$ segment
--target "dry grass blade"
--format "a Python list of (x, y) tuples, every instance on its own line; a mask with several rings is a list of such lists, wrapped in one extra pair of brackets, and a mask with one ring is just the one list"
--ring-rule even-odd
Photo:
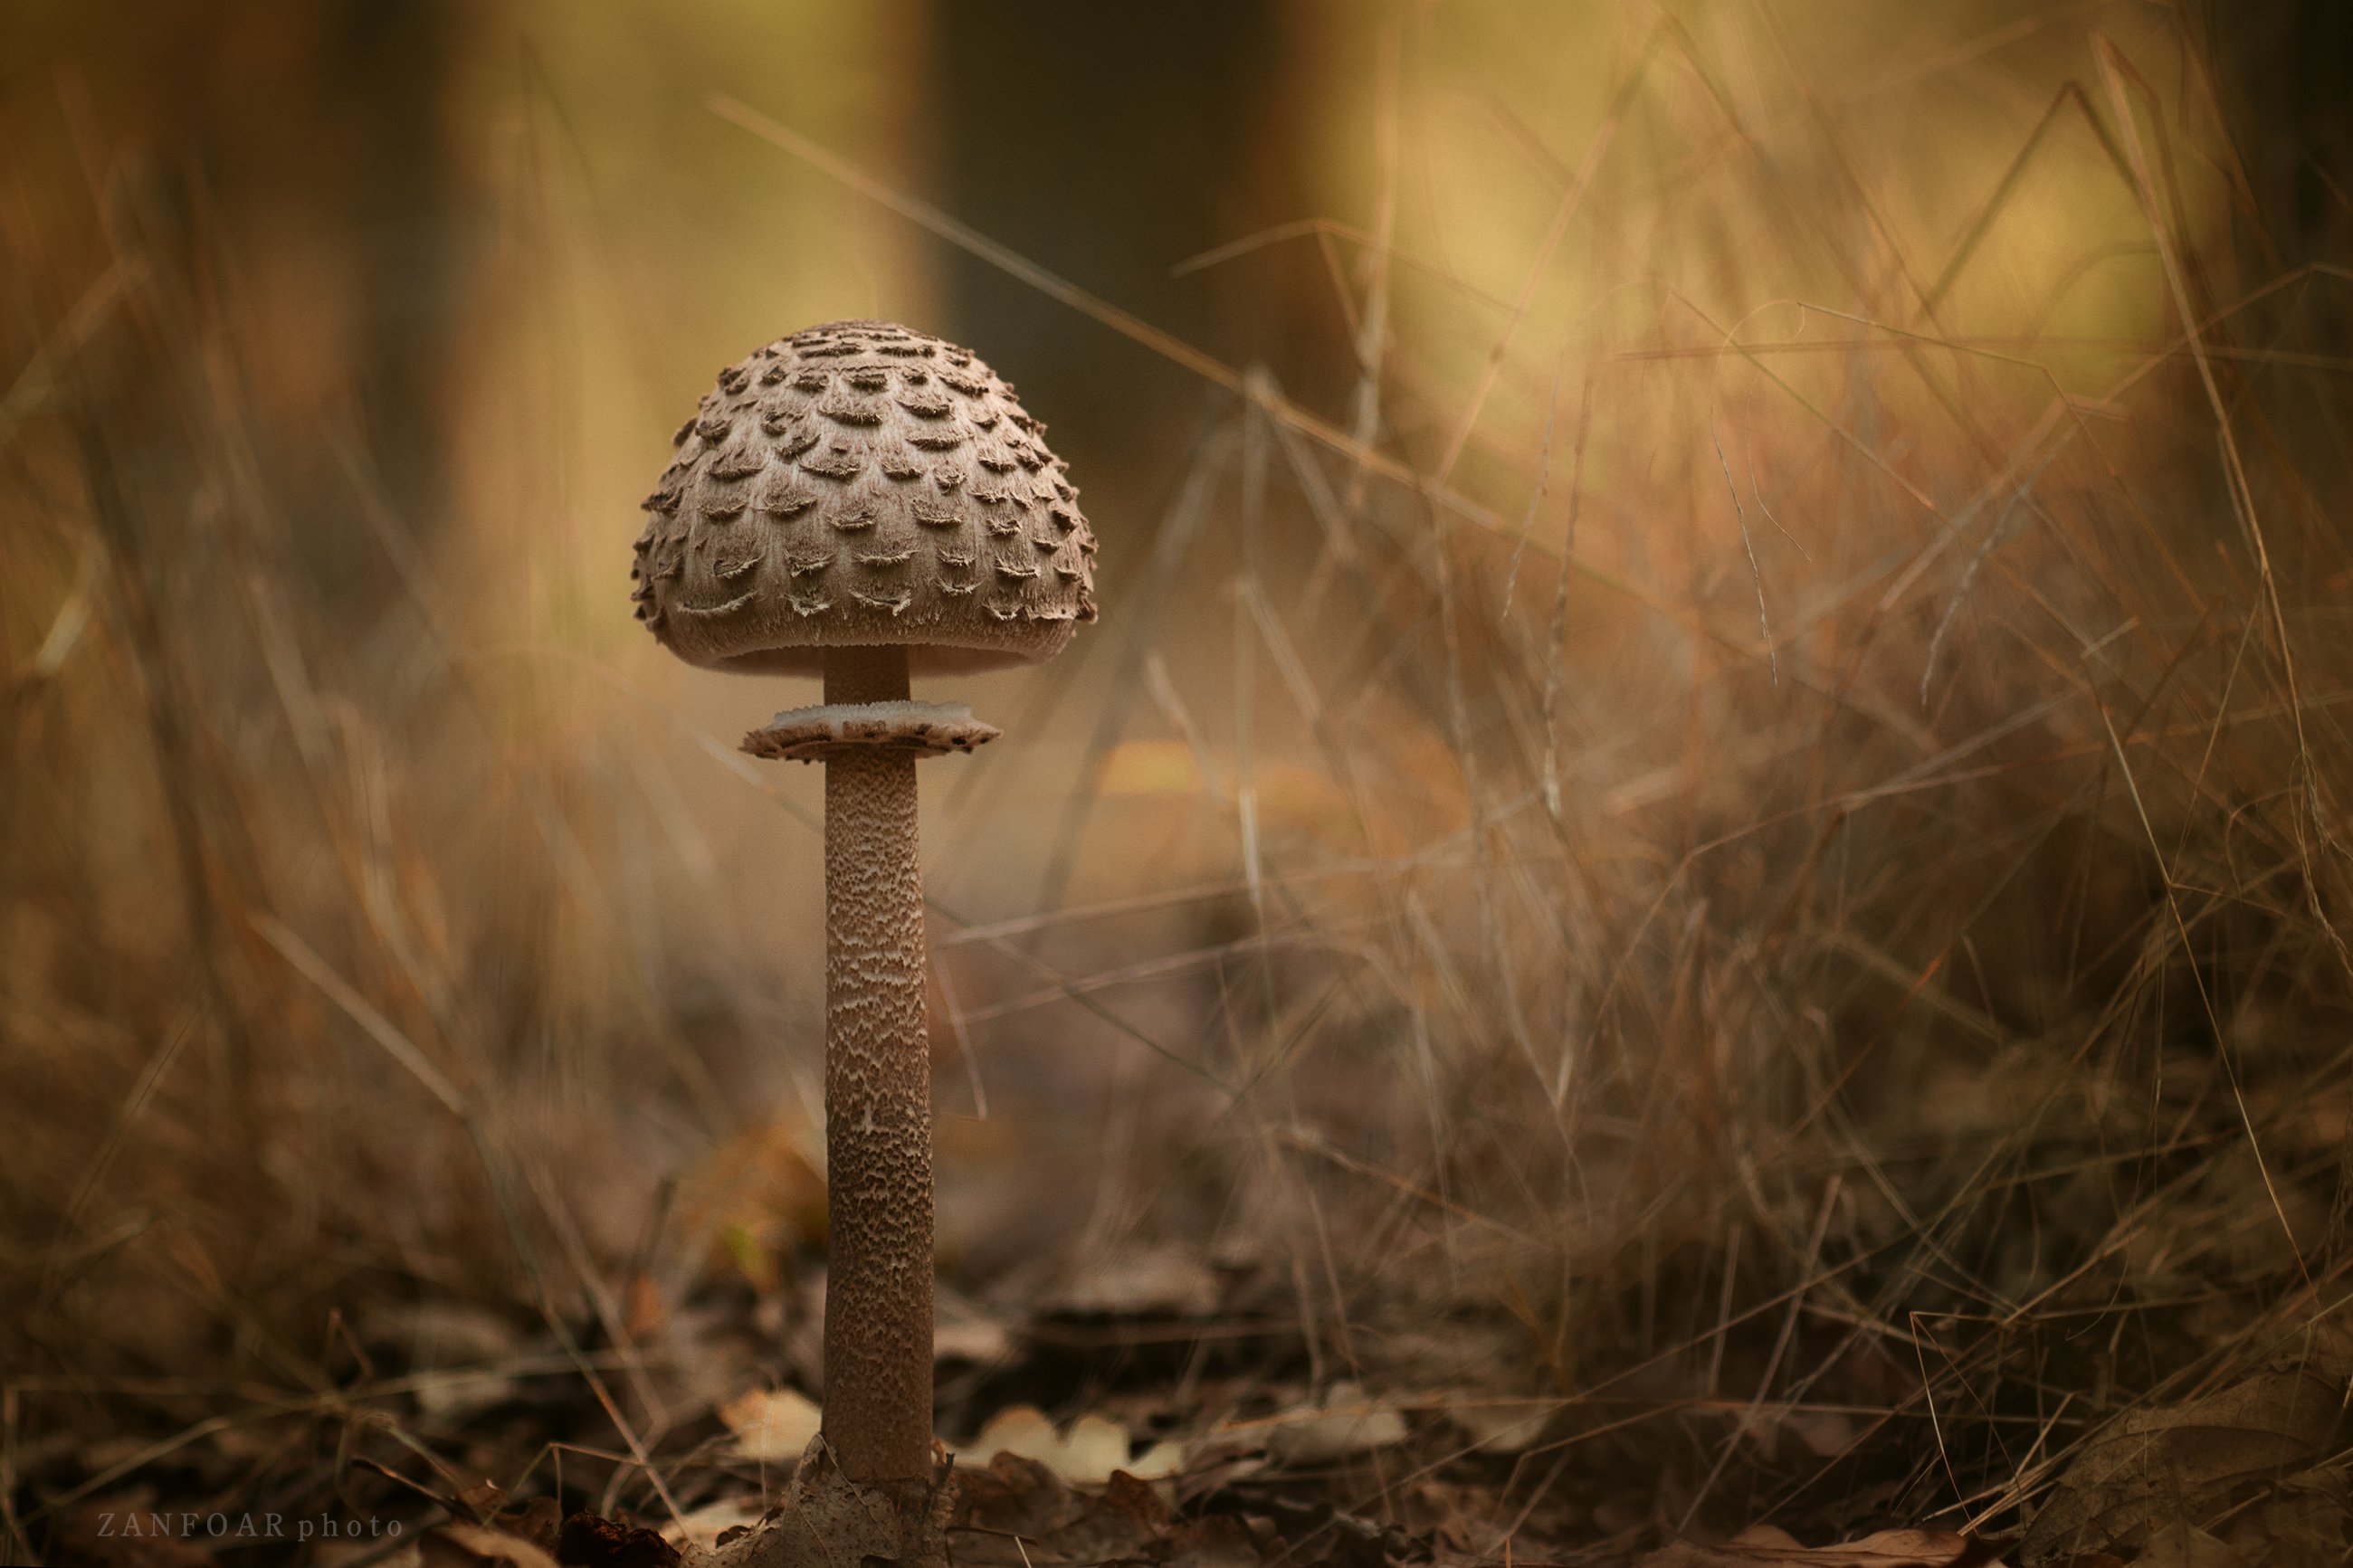
[[(797, 694), (669, 671), (628, 635), (627, 537), (671, 397), (745, 333), (874, 312), (943, 330), (1019, 372), (1101, 523), (1104, 620), (1035, 684), (972, 691), (1022, 742), (926, 776), (924, 837), (940, 1176), (936, 1429), (973, 1478), (957, 1560), (1207, 1564), (1921, 1563), (2326, 1552), (2349, 1495), (2341, 1411), (2353, 1270), (2351, 541), (2353, 284), (2337, 170), (2272, 171), (2295, 94), (2258, 89), (2253, 23), (2127, 7), (1311, 6), (1248, 38), (1208, 21), (1092, 75), (977, 80), (1009, 37), (1032, 68), (1140, 16), (1039, 31), (943, 6), (907, 16), (812, 6), (683, 28), (636, 6), (543, 27), (519, 82), (475, 24), (450, 24), (451, 76), (374, 94), (382, 49), (317, 113), (256, 91), (253, 110), (138, 76), (144, 34), (1, 94), (0, 492), (0, 1060), (19, 1113), (0, 1142), (0, 1555), (69, 1563), (108, 1510), (216, 1508), (482, 1527), (527, 1508), (659, 1517), (699, 1542), (774, 1485), (819, 1401), (826, 1245), (816, 780), (734, 752), (733, 736)], [(344, 116), (452, 163), (414, 211), (345, 166)], [(223, 14), (258, 73), (318, 41)], [(707, 542), (786, 526), (722, 498)], [(791, 125), (747, 105), (794, 67)]]

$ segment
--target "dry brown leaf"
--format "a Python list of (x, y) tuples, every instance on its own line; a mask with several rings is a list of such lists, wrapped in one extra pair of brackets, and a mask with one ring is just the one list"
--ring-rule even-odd
[(1323, 1464), (1403, 1441), (1408, 1435), (1407, 1424), (1398, 1410), (1372, 1399), (1353, 1383), (1335, 1384), (1324, 1397), (1265, 1417), (1226, 1423), (1209, 1440), (1209, 1444), (1237, 1438), (1263, 1444), (1280, 1462), (1296, 1467)]
[(955, 1563), (965, 1568), (1036, 1568), (1048, 1561), (1075, 1563), (1147, 1560), (1177, 1568), (1255, 1568), (1260, 1557), (1240, 1521), (1222, 1515), (1178, 1523), (1169, 1506), (1150, 1485), (1124, 1473), (1114, 1474), (1098, 1495), (1078, 1494), (1042, 1464), (1010, 1454), (998, 1454), (985, 1468), (962, 1471), (951, 1531)]
[(1904, 1530), (1883, 1531), (1856, 1542), (1817, 1548), (1806, 1548), (1792, 1536), (1772, 1526), (1757, 1526), (1718, 1546), (1681, 1542), (1640, 1559), (1639, 1568), (1745, 1568), (1756, 1564), (1791, 1564), (1805, 1568), (1955, 1568), (1994, 1562), (1994, 1554), (1984, 1543), (1954, 1532)]
[(822, 1424), (820, 1408), (795, 1389), (752, 1390), (720, 1407), (717, 1413), (735, 1437), (737, 1453), (746, 1459), (774, 1464), (796, 1463)]
[(557, 1541), (556, 1558), (567, 1568), (679, 1568), (681, 1554), (677, 1547), (654, 1530), (583, 1511), (565, 1520)]
[(1093, 1500), (1075, 1492), (1044, 1463), (1014, 1454), (999, 1452), (981, 1469), (961, 1471), (951, 1531), (957, 1562), (1010, 1565), (1033, 1561), (1038, 1554), (1075, 1561), (1104, 1561), (1144, 1556), (1166, 1512), (1155, 1498), (1142, 1510), (1116, 1506), (1129, 1498)]
[(524, 1539), (496, 1529), (454, 1521), (427, 1531), (417, 1542), (421, 1568), (557, 1568), (556, 1559), (543, 1548)]
[(1040, 1463), (1065, 1481), (1100, 1483), (1126, 1462), (1129, 1444), (1124, 1429), (1099, 1415), (1083, 1415), (1061, 1432), (1035, 1406), (1017, 1405), (1000, 1411), (987, 1423), (973, 1444), (974, 1452), (989, 1459), (1005, 1453)]
[(1853, 1447), (1860, 1427), (1854, 1417), (1842, 1412), (1762, 1406), (1742, 1424), (1741, 1436), (1768, 1457), (1802, 1452), (1821, 1458), (1839, 1458)]
[(2177, 1523), (2153, 1533), (2145, 1550), (2134, 1561), (2134, 1568), (2253, 1568), (2249, 1560), (2205, 1531)]
[(2340, 1568), (2353, 1554), (2353, 1497), (2348, 1497), (2348, 1479), (2341, 1468), (2311, 1470), (2287, 1479), (2258, 1502), (2217, 1529), (2224, 1542), (2247, 1561), (2275, 1568)]
[(985, 1426), (971, 1446), (975, 1454), (990, 1459), (1002, 1453), (1040, 1463), (1066, 1482), (1102, 1486), (1119, 1471), (1145, 1479), (1166, 1479), (1182, 1468), (1182, 1450), (1173, 1444), (1158, 1444), (1141, 1457), (1130, 1458), (1131, 1436), (1123, 1426), (1097, 1414), (1084, 1415), (1060, 1432), (1047, 1417), (1032, 1405), (1015, 1405), (1001, 1411)]
[(1471, 1438), (1473, 1448), (1483, 1454), (1507, 1456), (1524, 1452), (1539, 1439), (1552, 1415), (1561, 1407), (1557, 1400), (1496, 1400), (1489, 1401), (1471, 1400), (1445, 1406), (1444, 1415)]
[(2343, 1415), (2343, 1392), (2337, 1379), (2307, 1368), (2265, 1373), (2207, 1396), (2175, 1405), (2127, 1413), (2088, 1439), (2027, 1531), (2020, 1554), (2030, 1565), (2083, 1552), (2140, 1548), (2162, 1524), (2209, 1522), (2267, 1484), (2308, 1467), (2331, 1447)]
[(935, 1302), (934, 1355), (935, 1362), (960, 1361), (986, 1364), (1005, 1360), (1014, 1349), (1011, 1333), (1004, 1322), (949, 1290), (942, 1289)]
[(1208, 1317), (1217, 1310), (1221, 1297), (1217, 1276), (1205, 1260), (1191, 1249), (1170, 1245), (1113, 1251), (1089, 1257), (1059, 1285), (1039, 1291), (1034, 1300), (1039, 1311), (1084, 1317)]
[(757, 1524), (768, 1510), (757, 1495), (718, 1500), (689, 1511), (663, 1527), (662, 1533), (691, 1562), (714, 1552), (722, 1536), (732, 1531), (746, 1530)]
[(472, 1496), (484, 1490), (481, 1487), (459, 1495), (480, 1516), (490, 1510), (480, 1521), (493, 1530), (522, 1539), (551, 1553), (557, 1553), (557, 1544), (564, 1521), (560, 1504), (554, 1497), (535, 1497), (519, 1507), (509, 1507), (504, 1490), (484, 1484), (495, 1499), (495, 1502), (475, 1502)]

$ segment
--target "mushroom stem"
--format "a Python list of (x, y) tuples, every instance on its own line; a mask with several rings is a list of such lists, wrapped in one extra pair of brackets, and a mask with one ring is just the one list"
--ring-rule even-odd
[[(923, 931), (914, 755), (888, 748), (843, 745), (826, 757), (827, 1022), (826, 1069), (828, 1276), (824, 1326), (824, 1430), (845, 1475), (861, 1485), (904, 1481), (929, 1476), (933, 1444), (934, 1199)], [(828, 704), (905, 701), (910, 695), (907, 651), (903, 647), (833, 647), (825, 653), (824, 696)]]

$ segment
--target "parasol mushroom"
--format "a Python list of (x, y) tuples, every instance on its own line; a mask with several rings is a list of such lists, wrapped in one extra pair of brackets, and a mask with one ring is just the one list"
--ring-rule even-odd
[(933, 1188), (916, 760), (975, 747), (998, 735), (963, 705), (911, 701), (910, 676), (984, 670), (1050, 658), (1093, 616), (1092, 538), (1065, 470), (1006, 384), (968, 351), (893, 323), (855, 321), (814, 327), (773, 342), (727, 369), (678, 433), (637, 549), (637, 615), (670, 650), (697, 666), (737, 672), (823, 677), (823, 704), (784, 712), (743, 742), (751, 754), (826, 764), (828, 1286), (824, 1342), (824, 1438), (850, 1482), (884, 1488), (929, 1477), (933, 1462)]

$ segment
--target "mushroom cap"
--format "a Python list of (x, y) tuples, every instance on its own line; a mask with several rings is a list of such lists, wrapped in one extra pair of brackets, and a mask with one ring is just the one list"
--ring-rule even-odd
[(1065, 470), (1007, 384), (967, 350), (893, 323), (849, 320), (810, 328), (768, 344), (726, 370), (674, 437), (675, 456), (644, 505), (649, 519), (636, 545), (636, 613), (666, 647), (697, 666), (754, 673), (821, 674), (827, 646), (906, 645), (914, 674), (992, 668), (1050, 658), (1095, 614), (1092, 574), (1094, 542)]

